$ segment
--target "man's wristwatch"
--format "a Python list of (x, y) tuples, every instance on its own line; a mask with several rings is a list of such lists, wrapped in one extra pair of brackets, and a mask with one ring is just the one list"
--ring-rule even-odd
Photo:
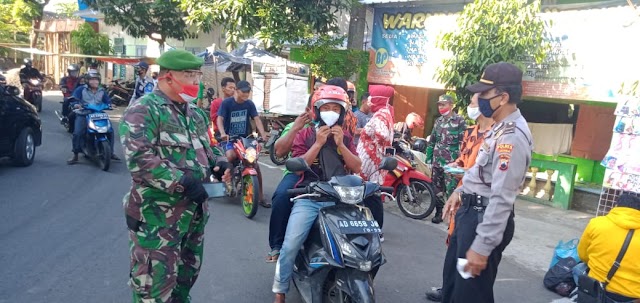
[(175, 192), (180, 193), (184, 193), (185, 188), (184, 187), (183, 185), (179, 184), (177, 186), (176, 184)]

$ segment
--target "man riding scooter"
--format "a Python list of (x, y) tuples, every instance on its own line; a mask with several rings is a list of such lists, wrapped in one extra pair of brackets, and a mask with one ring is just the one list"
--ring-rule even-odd
[[(101, 76), (97, 73), (88, 73), (87, 78), (88, 86), (79, 88), (74, 91), (73, 96), (75, 104), (73, 106), (76, 117), (74, 125), (72, 144), (73, 157), (66, 162), (70, 165), (78, 163), (78, 154), (82, 152), (83, 141), (87, 126), (85, 116), (89, 112), (82, 110), (85, 105), (92, 104), (96, 105), (102, 103), (110, 105), (111, 101), (105, 90), (100, 86)], [(121, 160), (113, 153), (110, 159), (115, 160)], [(113, 138), (109, 138), (112, 151), (114, 142)]]
[(60, 89), (63, 94), (63, 103), (61, 112), (63, 117), (62, 124), (68, 122), (68, 117), (71, 112), (70, 105), (70, 98), (75, 90), (80, 84), (80, 76), (79, 78), (80, 69), (77, 64), (70, 64), (67, 68), (68, 75), (62, 78), (59, 85)]
[[(356, 152), (352, 136), (342, 128), (347, 110), (347, 94), (341, 87), (326, 85), (313, 92), (312, 108), (315, 114), (316, 127), (308, 127), (298, 132), (294, 140), (292, 151), (292, 157), (302, 157), (315, 173), (305, 172), (300, 175), (298, 186), (305, 186), (314, 181), (328, 181), (331, 177), (361, 172), (361, 161)], [(285, 295), (289, 289), (289, 284), (293, 270), (294, 262), (298, 252), (306, 238), (321, 208), (327, 206), (333, 205), (335, 202), (317, 202), (306, 199), (299, 199), (293, 206), (287, 227), (284, 241), (276, 267), (273, 288), (276, 303), (285, 303)]]
[(24, 88), (26, 82), (27, 84), (29, 80), (29, 79), (36, 78), (42, 80), (44, 79), (41, 73), (37, 69), (32, 66), (32, 60), (28, 58), (24, 58), (24, 65), (25, 65), (19, 72), (20, 81), (23, 85)]

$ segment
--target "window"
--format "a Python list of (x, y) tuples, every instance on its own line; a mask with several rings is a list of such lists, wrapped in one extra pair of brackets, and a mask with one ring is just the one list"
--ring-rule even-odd
[(146, 51), (147, 47), (146, 46), (142, 46), (138, 45), (137, 47), (136, 45), (136, 56), (139, 57), (145, 57), (146, 55)]

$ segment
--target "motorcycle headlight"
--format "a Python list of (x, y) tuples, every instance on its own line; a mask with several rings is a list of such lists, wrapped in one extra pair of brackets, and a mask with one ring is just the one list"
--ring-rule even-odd
[(348, 204), (357, 204), (362, 202), (363, 198), (364, 190), (364, 186), (355, 186), (351, 187), (343, 186), (334, 186), (334, 188), (340, 197), (341, 202)]
[(38, 85), (39, 84), (39, 80), (35, 79), (31, 79), (30, 82), (30, 83), (34, 85)]
[(250, 163), (254, 163), (256, 160), (257, 156), (257, 152), (255, 148), (247, 148), (245, 151), (245, 159)]

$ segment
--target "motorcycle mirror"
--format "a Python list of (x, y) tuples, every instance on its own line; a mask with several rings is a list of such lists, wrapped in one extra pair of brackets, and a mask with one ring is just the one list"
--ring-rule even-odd
[(18, 87), (14, 86), (6, 86), (5, 90), (6, 94), (7, 94), (11, 96), (18, 96), (20, 93), (20, 89)]
[(299, 172), (306, 171), (310, 170), (310, 168), (306, 161), (303, 158), (299, 157), (294, 157), (296, 158), (291, 158), (286, 161), (285, 164), (286, 169), (292, 172)]
[(387, 157), (383, 158), (379, 166), (380, 171), (381, 170), (385, 170), (389, 171), (394, 170), (397, 166), (398, 163), (396, 159), (392, 157)]

